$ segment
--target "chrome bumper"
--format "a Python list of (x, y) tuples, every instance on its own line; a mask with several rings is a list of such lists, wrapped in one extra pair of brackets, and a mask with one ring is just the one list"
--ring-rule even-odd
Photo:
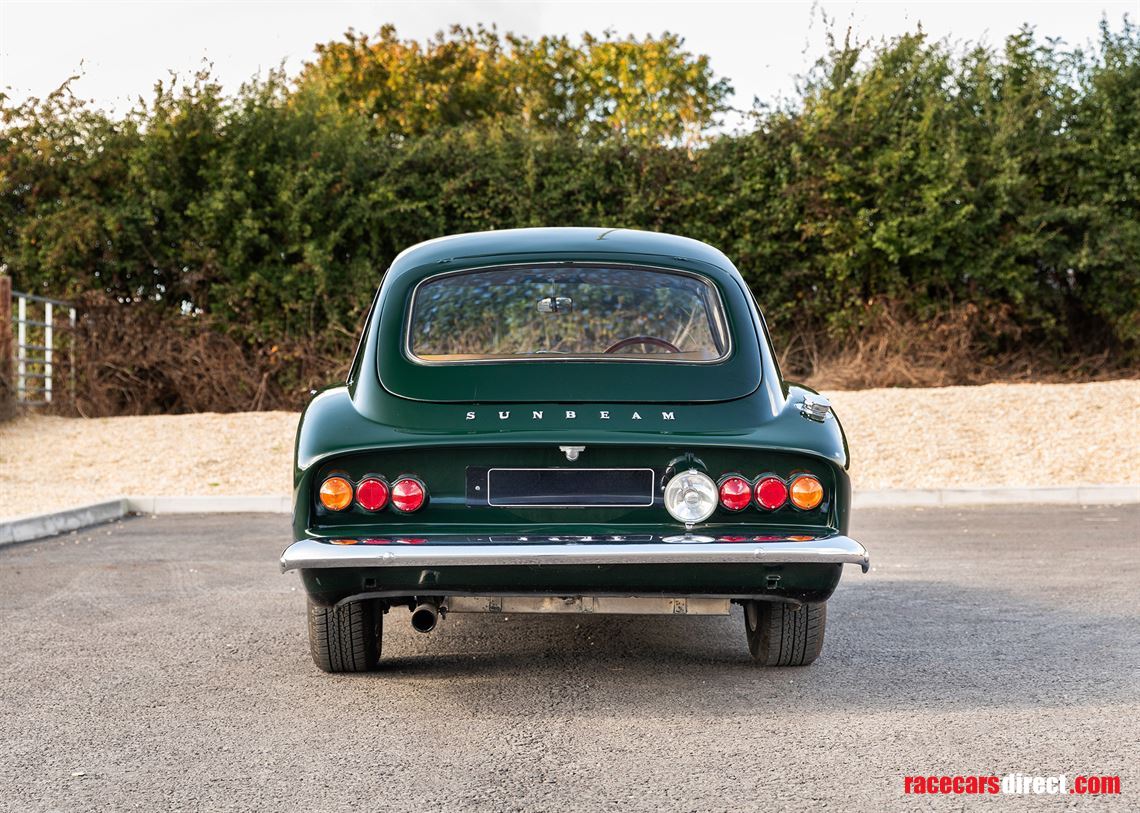
[(326, 540), (304, 539), (290, 545), (281, 557), (281, 570), (328, 568), (379, 567), (486, 566), (544, 565), (713, 564), (736, 563), (769, 564), (796, 563), (840, 564), (847, 563), (860, 565), (864, 573), (869, 569), (869, 557), (863, 545), (848, 537), (836, 535), (800, 540), (722, 542), (693, 534), (654, 538), (652, 542), (581, 541), (449, 544), (422, 540), (423, 544), (386, 544), (379, 546), (366, 543), (336, 544)]

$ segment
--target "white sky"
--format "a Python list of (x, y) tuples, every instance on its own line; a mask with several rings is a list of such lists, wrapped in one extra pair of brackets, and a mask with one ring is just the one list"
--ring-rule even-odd
[(283, 61), (291, 74), (312, 54), (314, 44), (338, 38), (349, 27), (371, 34), (387, 21), (396, 24), (400, 36), (423, 39), (452, 23), (497, 25), (499, 29), (528, 35), (598, 33), (607, 28), (639, 35), (669, 30), (684, 36), (691, 51), (710, 55), (714, 72), (731, 80), (737, 91), (735, 105), (749, 108), (754, 95), (766, 101), (794, 92), (794, 78), (824, 52), (821, 10), (842, 29), (850, 25), (860, 38), (876, 38), (911, 31), (920, 23), (934, 37), (998, 44), (1023, 23), (1034, 25), (1040, 35), (1060, 37), (1073, 46), (1093, 40), (1103, 13), (1117, 29), (1124, 14), (1140, 20), (1140, 0), (1073, 2), (970, 2), (685, 2), (251, 2), (65, 2), (0, 0), (0, 86), (16, 100), (46, 94), (75, 72), (85, 74), (71, 89), (102, 107), (120, 112), (172, 70), (187, 75), (209, 61), (227, 89)]

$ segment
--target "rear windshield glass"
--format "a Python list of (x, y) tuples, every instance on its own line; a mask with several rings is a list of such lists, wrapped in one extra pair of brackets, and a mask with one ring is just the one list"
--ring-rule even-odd
[(414, 357), (429, 362), (579, 358), (622, 360), (706, 362), (724, 358), (729, 346), (719, 295), (707, 280), (685, 274), (644, 268), (559, 265), (554, 267), (509, 267), (451, 274), (430, 279), (418, 286), (412, 302), (408, 333), (408, 350)]

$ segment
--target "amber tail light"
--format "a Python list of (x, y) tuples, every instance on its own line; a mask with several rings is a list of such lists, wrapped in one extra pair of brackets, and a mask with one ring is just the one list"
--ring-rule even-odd
[(811, 510), (819, 506), (823, 498), (823, 486), (817, 478), (811, 475), (799, 475), (792, 480), (789, 491), (792, 504), (802, 510)]
[(354, 493), (352, 484), (344, 477), (334, 476), (326, 479), (321, 485), (319, 491), (319, 499), (322, 506), (331, 511), (341, 511), (347, 509), (352, 502)]

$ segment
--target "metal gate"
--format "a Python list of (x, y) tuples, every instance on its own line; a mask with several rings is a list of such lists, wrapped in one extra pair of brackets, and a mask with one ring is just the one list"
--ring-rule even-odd
[(73, 304), (13, 290), (12, 298), (15, 305), (14, 322), (16, 338), (14, 349), (15, 372), (14, 376), (16, 401), (26, 405), (46, 405), (51, 403), (58, 384), (56, 373), (61, 342), (57, 339), (57, 325), (63, 321), (67, 336), (66, 345), (69, 394), (74, 398), (74, 334), (76, 311)]

